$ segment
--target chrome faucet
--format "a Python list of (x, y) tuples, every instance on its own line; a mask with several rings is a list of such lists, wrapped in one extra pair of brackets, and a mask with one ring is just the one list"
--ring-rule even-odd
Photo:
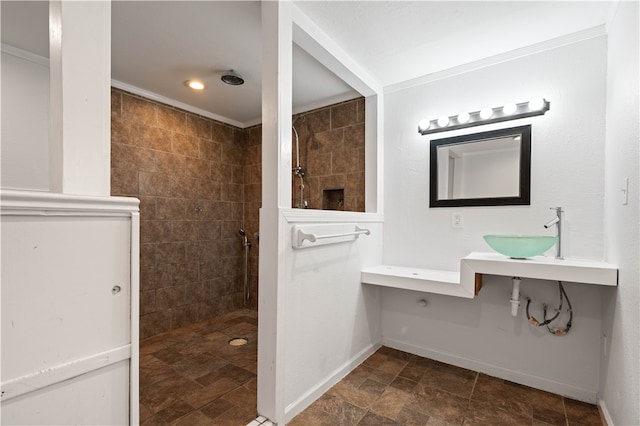
[(545, 228), (549, 228), (555, 224), (557, 228), (557, 234), (558, 240), (556, 245), (557, 249), (556, 259), (563, 259), (562, 252), (562, 213), (564, 212), (561, 207), (553, 207), (549, 209), (556, 211), (556, 217), (554, 218), (544, 225)]

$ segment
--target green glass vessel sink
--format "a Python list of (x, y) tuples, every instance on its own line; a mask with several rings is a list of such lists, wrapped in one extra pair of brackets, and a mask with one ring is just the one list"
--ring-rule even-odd
[(485, 235), (483, 238), (492, 249), (499, 253), (512, 258), (519, 259), (540, 255), (555, 245), (558, 241), (558, 237), (550, 236), (530, 236), (508, 235)]

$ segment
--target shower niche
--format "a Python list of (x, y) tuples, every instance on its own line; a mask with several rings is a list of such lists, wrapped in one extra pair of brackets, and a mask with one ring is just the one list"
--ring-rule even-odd
[(334, 188), (332, 189), (323, 189), (322, 194), (322, 210), (344, 210), (344, 188)]

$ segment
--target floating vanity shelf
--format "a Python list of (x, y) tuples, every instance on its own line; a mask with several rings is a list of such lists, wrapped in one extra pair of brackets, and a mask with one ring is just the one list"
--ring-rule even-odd
[(368, 284), (426, 292), (468, 298), (473, 298), (477, 293), (475, 286), (476, 281), (476, 277), (473, 271), (464, 268), (461, 262), (464, 273), (452, 271), (447, 271), (385, 265), (379, 265), (361, 270), (361, 282)]
[(618, 270), (616, 266), (603, 262), (572, 259), (558, 260), (553, 258), (538, 256), (527, 259), (512, 259), (496, 253), (473, 252), (461, 260), (459, 272), (385, 265), (381, 265), (365, 268), (361, 271), (361, 282), (368, 284), (462, 297), (473, 298), (482, 287), (483, 275), (494, 275), (571, 282), (609, 286), (617, 286)]
[(538, 256), (526, 259), (512, 259), (496, 253), (474, 252), (460, 260), (478, 273), (505, 276), (560, 281), (609, 286), (617, 286), (618, 280), (618, 267), (604, 262), (579, 259), (566, 259), (560, 260), (548, 257)]

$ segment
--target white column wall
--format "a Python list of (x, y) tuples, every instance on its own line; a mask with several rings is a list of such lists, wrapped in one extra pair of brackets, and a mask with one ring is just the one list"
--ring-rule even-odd
[(369, 229), (372, 234), (360, 237), (354, 242), (340, 243), (300, 249), (294, 249), (291, 244), (285, 245), (286, 275), (283, 283), (285, 312), (284, 317), (285, 343), (284, 349), (285, 383), (284, 387), (285, 417), (287, 422), (305, 408), (374, 352), (380, 346), (380, 302), (377, 288), (361, 285), (360, 272), (363, 267), (372, 266), (381, 263), (382, 227), (381, 218), (355, 214), (328, 216), (310, 222), (295, 211), (283, 212), (287, 224), (285, 238), (291, 242), (291, 233), (294, 225), (326, 223), (349, 223), (356, 222), (359, 227)]
[(291, 194), (290, 172), (291, 166), (292, 55), (291, 2), (262, 2), (262, 40), (263, 44), (262, 67), (262, 204), (260, 211), (260, 241), (258, 310), (259, 314), (258, 335), (258, 370), (257, 409), (260, 414), (278, 423), (282, 423), (284, 418), (284, 362), (282, 354), (286, 340), (283, 328), (284, 308), (284, 260), (285, 242), (282, 236), (286, 229), (279, 211), (281, 207), (290, 206)]
[[(606, 36), (600, 36), (417, 86), (385, 94), (385, 194), (384, 263), (433, 269), (456, 270), (461, 258), (473, 251), (491, 251), (481, 237), (485, 234), (509, 234), (554, 235), (555, 229), (545, 230), (542, 225), (555, 215), (549, 207), (560, 206), (565, 208), (564, 256), (601, 260), (604, 255), (604, 153), (606, 82)], [(617, 291), (586, 285), (570, 284), (565, 287), (574, 305), (574, 326), (566, 337), (557, 337), (529, 326), (522, 310), (517, 318), (510, 317), (511, 284), (508, 278), (488, 276), (478, 298), (471, 300), (392, 290), (381, 292), (383, 343), (396, 347), (587, 401), (595, 402), (599, 380), (601, 320), (600, 301), (604, 293)], [(531, 206), (448, 208), (428, 208), (429, 139), (521, 125), (532, 123)], [(428, 136), (420, 136), (417, 131), (418, 120), (521, 101), (540, 96), (551, 101), (551, 110), (542, 116)], [(557, 285), (553, 282), (522, 279), (522, 295), (533, 298), (532, 308), (540, 317), (543, 303), (558, 304)], [(450, 226), (453, 212), (463, 215), (464, 228), (455, 229)], [(425, 296), (429, 303), (426, 308), (418, 308), (417, 301)]]
[[(333, 42), (289, 2), (262, 2), (263, 32), (263, 132), (262, 149), (263, 195), (261, 207), (258, 378), (258, 412), (279, 424), (289, 421), (373, 352), (380, 343), (380, 307), (377, 289), (363, 287), (360, 282), (360, 272), (363, 267), (380, 263), (382, 255), (382, 225), (380, 184), (381, 172), (374, 164), (381, 155), (381, 93), (371, 86), (371, 81)], [(378, 213), (362, 213), (290, 209), (291, 145), (291, 60), (293, 37), (296, 33), (298, 42), (338, 75), (361, 89), (367, 97), (367, 198), (367, 208)], [(371, 236), (362, 236), (356, 241), (299, 249), (292, 248), (292, 228), (298, 224), (312, 225), (325, 223), (358, 225), (371, 230)]]
[[(608, 415), (609, 424), (622, 425), (640, 424), (640, 316), (638, 308), (640, 304), (639, 286), (640, 278), (639, 263), (640, 259), (639, 214), (639, 151), (640, 143), (639, 72), (639, 8), (637, 2), (620, 2), (616, 13), (608, 28), (607, 127), (605, 145), (605, 232), (606, 261), (619, 265), (619, 284), (617, 293), (607, 293), (603, 303), (603, 333), (606, 337), (605, 352), (602, 363), (601, 404)], [(625, 178), (629, 179), (628, 204), (624, 205), (622, 190)]]
[(55, 0), (50, 3), (50, 79), (51, 85), (50, 110), (50, 184), (52, 192), (80, 195), (110, 196), (110, 119), (111, 29), (111, 1), (65, 1)]

